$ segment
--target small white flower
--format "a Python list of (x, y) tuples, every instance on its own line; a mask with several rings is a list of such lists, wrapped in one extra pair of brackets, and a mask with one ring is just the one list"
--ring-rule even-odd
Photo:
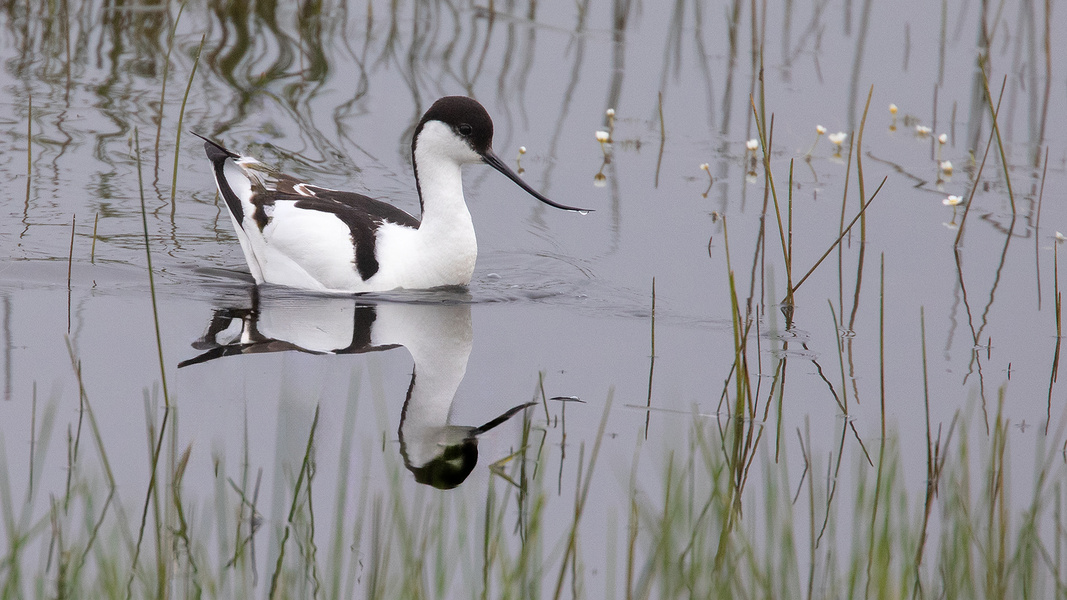
[(606, 111), (606, 115), (609, 117), (614, 117), (615, 115), (615, 110), (612, 108), (608, 108)]
[(945, 206), (955, 206), (960, 205), (963, 201), (963, 197), (955, 195), (951, 195), (941, 201)]
[(746, 142), (746, 146), (749, 151), (756, 151), (759, 147), (759, 139), (751, 139)]
[(606, 176), (601, 172), (597, 172), (594, 177), (594, 187), (606, 187)]
[(708, 172), (710, 167), (708, 163), (703, 163), (700, 165), (700, 169)]
[(921, 137), (925, 137), (931, 134), (932, 128), (920, 125), (916, 125), (916, 134)]
[(1061, 242), (1067, 241), (1067, 236), (1058, 231), (1055, 232), (1055, 237), (1057, 242)]
[(520, 146), (519, 148), (519, 152), (520, 154), (524, 154), (528, 151), (527, 150), (525, 146)]
[(898, 111), (898, 106), (892, 103), (889, 106), (889, 110), (892, 115), (896, 115)]
[(609, 132), (601, 130), (597, 130), (595, 135), (597, 140), (601, 143), (605, 143), (610, 140), (610, 136)]
[(844, 132), (839, 132), (832, 134), (828, 134), (828, 140), (836, 146), (841, 146), (847, 138), (848, 134)]
[(941, 162), (939, 166), (942, 172), (946, 175), (951, 175), (953, 172), (953, 166), (951, 162), (946, 160)]
[(943, 133), (938, 137), (938, 142), (942, 145), (946, 144), (948, 140), (948, 138), (947, 134)]
[(817, 135), (824, 135), (827, 131), (825, 127), (821, 125), (817, 125), (816, 128)]

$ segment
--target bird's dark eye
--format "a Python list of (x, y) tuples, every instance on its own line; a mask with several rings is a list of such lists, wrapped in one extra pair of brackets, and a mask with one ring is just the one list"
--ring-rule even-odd
[(463, 123), (458, 126), (458, 132), (463, 136), (467, 136), (471, 135), (473, 130), (472, 126), (466, 123)]

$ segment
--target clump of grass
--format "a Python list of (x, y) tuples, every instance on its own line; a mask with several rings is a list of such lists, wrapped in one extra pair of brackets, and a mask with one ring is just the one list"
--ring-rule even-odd
[[(166, 497), (177, 517), (148, 519), (148, 536), (175, 542), (146, 544), (142, 561), (133, 562), (131, 521), (110, 480), (95, 473), (84, 455), (70, 462), (75, 486), (49, 503), (32, 502), (48, 492), (35, 483), (19, 516), (7, 474), (15, 472), (0, 450), (0, 499), (6, 527), (15, 524), (3, 556), (5, 597), (24, 597), (35, 580), (49, 582), (39, 590), (50, 596), (125, 597), (132, 578), (132, 595), (157, 595), (162, 580), (177, 597), (245, 597), (268, 590), (268, 597), (295, 597), (336, 590), (346, 597), (446, 597), (461, 592), (478, 597), (599, 597), (589, 572), (609, 573), (618, 598), (746, 597), (1038, 597), (1062, 586), (1059, 550), (1067, 539), (1058, 522), (1067, 474), (1048, 449), (1039, 445), (1029, 502), (1013, 508), (1007, 482), (1020, 480), (1008, 453), (1009, 422), (998, 412), (989, 437), (970, 435), (963, 415), (955, 435), (931, 436), (931, 487), (916, 497), (905, 486), (899, 445), (891, 427), (881, 445), (877, 468), (872, 468), (858, 448), (850, 454), (855, 468), (852, 503), (829, 503), (830, 490), (816, 475), (830, 468), (810, 433), (797, 431), (805, 469), (796, 481), (785, 450), (776, 462), (766, 445), (753, 462), (760, 479), (759, 491), (739, 496), (729, 446), (733, 431), (722, 434), (698, 416), (673, 439), (639, 443), (634, 456), (661, 457), (656, 477), (635, 468), (618, 490), (593, 496), (591, 483), (609, 415), (610, 394), (590, 453), (579, 451), (573, 496), (559, 495), (547, 485), (546, 476), (562, 449), (536, 443), (550, 425), (527, 412), (516, 452), (499, 463), (509, 477), (491, 475), (487, 484), (439, 492), (420, 487), (413, 494), (394, 448), (366, 449), (365, 458), (379, 457), (388, 473), (386, 485), (373, 492), (364, 487), (353, 513), (318, 514), (313, 499), (317, 418), (311, 418), (305, 449), (291, 476), (278, 479), (287, 500), (262, 522), (275, 523), (278, 546), (257, 560), (255, 553), (256, 499), (246, 461), (235, 482), (220, 455), (208, 466), (189, 461), (191, 445), (176, 446), (176, 420), (166, 436), (177, 451)], [(204, 466), (215, 470), (215, 491), (202, 498), (180, 486), (184, 475)], [(624, 515), (609, 531), (585, 526), (583, 518), (591, 507)], [(54, 432), (49, 407), (35, 433), (37, 461)], [(214, 507), (215, 527), (187, 516), (194, 506)], [(606, 554), (584, 555), (582, 546), (599, 544), (599, 535), (609, 542)], [(33, 567), (34, 547), (53, 547), (48, 559)], [(158, 432), (149, 427), (150, 456), (156, 452)], [(270, 565), (270, 578), (258, 578), (255, 564)], [(97, 440), (97, 454), (107, 474), (104, 446)], [(348, 480), (339, 476), (339, 494)]]

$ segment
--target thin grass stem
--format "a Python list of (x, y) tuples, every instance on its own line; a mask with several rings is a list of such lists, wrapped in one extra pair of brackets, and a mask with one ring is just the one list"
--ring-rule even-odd
[[(995, 131), (991, 131), (983, 157), (974, 179), (974, 183), (965, 205), (963, 214), (961, 218), (954, 244), (955, 247), (959, 247), (961, 243), (966, 221), (973, 203), (976, 192), (981, 181), (981, 177), (990, 149), (991, 149)], [(1004, 91), (1004, 85), (1001, 90), (994, 113), (994, 121), (996, 121), (995, 115), (999, 114), (999, 110)]]
[[(1002, 166), (1007, 190), (1013, 217), (1017, 214), (1010, 177), (1010, 169), (1000, 133), (998, 121), (998, 111), (994, 111), (989, 84), (984, 66), (980, 64), (980, 71), (982, 75), (983, 86), (992, 121), (992, 126), (997, 142), (998, 148), (1002, 161)], [(1007, 76), (1005, 74), (1002, 84), (1001, 94), (1006, 86)]]
[(206, 34), (204, 34), (198, 47), (182, 101), (180, 109), (176, 131), (173, 172), (171, 190), (171, 216), (173, 220), (176, 209), (176, 197), (178, 166), (180, 155), (180, 145), (184, 116), (187, 102), (195, 76), (204, 44), (206, 39)]
[(138, 131), (135, 126), (134, 134), (135, 149), (141, 209), (142, 221), (150, 288), (153, 318), (156, 336), (157, 348), (164, 404), (165, 408), (170, 408), (170, 397), (168, 391), (160, 325), (151, 254), (151, 245), (148, 231), (146, 205), (145, 200), (141, 156)]
[[(585, 507), (591, 485), (592, 477), (613, 401), (614, 389), (609, 390), (595, 440), (586, 471), (584, 482), (580, 482), (580, 489), (576, 491), (576, 500), (573, 519), (559, 573), (553, 598), (558, 599), (561, 595), (567, 567), (569, 561), (575, 558), (577, 546), (578, 526)], [(581, 460), (578, 467), (581, 468)]]
[(876, 189), (869, 200), (864, 204), (862, 208), (845, 229), (823, 254), (792, 288), (791, 294), (796, 292), (796, 291), (818, 267), (833, 250), (838, 245), (873, 202), (889, 177), (885, 177)]
[(97, 212), (94, 219), (93, 236), (91, 248), (91, 264), (95, 264), (95, 249), (97, 238), (97, 232), (99, 217), (99, 212)]
[(655, 308), (656, 304), (655, 277), (652, 278), (652, 298), (650, 322), (651, 333), (650, 331), (651, 347), (650, 362), (648, 382), (648, 389), (646, 403), (646, 415), (644, 432), (644, 436), (647, 441), (650, 422), (654, 370), (656, 354), (655, 353)]

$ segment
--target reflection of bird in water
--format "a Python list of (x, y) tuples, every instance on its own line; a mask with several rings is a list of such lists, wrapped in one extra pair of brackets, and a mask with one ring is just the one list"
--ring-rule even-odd
[(231, 355), (286, 351), (297, 351), (315, 354), (343, 354), (379, 351), (404, 346), (413, 357), (414, 367), (402, 411), (399, 431), (400, 451), (405, 464), (418, 482), (448, 490), (462, 483), (477, 465), (477, 437), (506, 421), (531, 404), (519, 405), (479, 427), (452, 425), (449, 417), (456, 392), (465, 374), (473, 340), (470, 305), (464, 302), (446, 303), (370, 303), (363, 299), (317, 296), (261, 298), (257, 288), (252, 288), (252, 306), (247, 308), (221, 308), (216, 310), (206, 333), (192, 346), (205, 352), (179, 363), (180, 368)]
[(478, 252), (474, 228), (463, 194), (461, 166), (484, 162), (504, 174), (540, 201), (563, 210), (582, 210), (553, 202), (530, 187), (495, 155), (492, 149), (493, 122), (485, 110), (477, 101), (459, 95), (440, 99), (431, 106), (416, 127), (412, 142), (412, 158), (422, 214), (419, 219), (389, 204), (352, 192), (342, 192), (305, 183), (273, 171), (254, 158), (241, 156), (205, 138), (205, 150), (212, 163), (217, 186), (226, 203), (249, 268), (257, 284), (265, 282), (318, 291), (339, 292), (385, 291), (397, 288), (418, 289), (469, 284)]

